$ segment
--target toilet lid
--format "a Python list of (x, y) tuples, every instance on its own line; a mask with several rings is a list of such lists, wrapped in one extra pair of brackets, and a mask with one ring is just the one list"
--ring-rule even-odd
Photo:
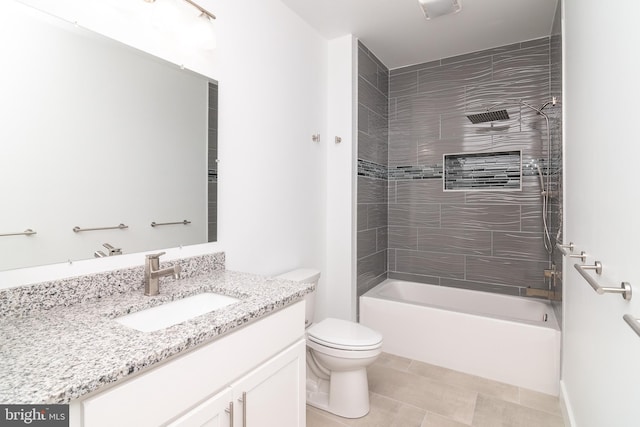
[(307, 337), (314, 342), (332, 347), (338, 348), (358, 350), (368, 350), (374, 348), (379, 347), (382, 341), (382, 335), (374, 330), (354, 322), (331, 318), (328, 318), (318, 323), (313, 325), (307, 329)]

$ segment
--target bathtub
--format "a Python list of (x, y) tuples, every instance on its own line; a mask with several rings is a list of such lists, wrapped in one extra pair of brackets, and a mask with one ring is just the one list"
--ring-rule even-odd
[(542, 300), (388, 279), (360, 297), (360, 323), (381, 332), (383, 336), (383, 351), (408, 358), (556, 396), (559, 394), (560, 348), (561, 333), (550, 303)]

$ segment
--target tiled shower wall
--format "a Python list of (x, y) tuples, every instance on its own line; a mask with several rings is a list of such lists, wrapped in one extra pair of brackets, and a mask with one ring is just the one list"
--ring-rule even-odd
[[(556, 161), (561, 149), (553, 150), (549, 162), (546, 121), (534, 111), (520, 104), (519, 99), (537, 108), (559, 93), (551, 85), (551, 39), (549, 37), (389, 71), (388, 111), (384, 111), (385, 84), (379, 80), (387, 73), (385, 67), (361, 44), (359, 51), (359, 72), (358, 291), (359, 296), (387, 276), (448, 286), (469, 288), (518, 295), (528, 295), (527, 288), (549, 289), (542, 272), (550, 266), (550, 256), (544, 248), (540, 183), (535, 164), (544, 171)], [(468, 191), (444, 192), (442, 188), (443, 154), (507, 151), (522, 151), (523, 175), (522, 191)], [(511, 118), (506, 121), (473, 125), (464, 115), (484, 111), (490, 107), (507, 110)], [(559, 106), (547, 108), (554, 139), (560, 127)], [(382, 119), (388, 113), (388, 129)], [(383, 175), (385, 164), (387, 168), (386, 183)], [(388, 146), (383, 145), (388, 131)], [(387, 257), (387, 272), (382, 264)], [(386, 187), (389, 194), (381, 195)]]
[[(550, 199), (550, 230), (553, 240), (563, 241), (562, 228), (562, 208), (563, 194), (562, 190), (563, 170), (562, 117), (560, 107), (548, 110), (551, 117), (551, 147), (550, 188), (551, 192)], [(559, 104), (562, 100), (562, 45), (561, 22), (561, 2), (558, 2), (553, 28), (553, 32), (550, 39), (551, 69), (550, 77), (551, 81), (551, 94), (556, 97)], [(562, 292), (562, 255), (558, 250), (554, 250), (552, 257), (552, 262), (559, 274), (556, 276), (554, 290), (553, 306), (557, 318), (562, 322), (562, 309), (560, 299)]]
[(357, 294), (358, 297), (387, 277), (387, 208), (388, 122), (388, 93), (389, 71), (363, 44), (359, 42), (358, 55), (358, 91), (359, 95), (358, 116), (358, 165), (359, 169), (357, 199)]
[[(546, 169), (547, 130), (544, 118), (518, 102), (518, 99), (537, 107), (550, 99), (550, 39), (544, 38), (394, 70), (390, 72), (389, 147), (389, 277), (524, 296), (527, 287), (545, 289), (544, 270), (549, 267), (549, 257), (543, 242), (541, 191), (534, 163)], [(441, 177), (443, 154), (522, 150), (523, 174), (522, 191), (477, 191), (443, 192)], [(474, 125), (464, 115), (484, 111), (491, 106), (508, 111), (510, 120)], [(414, 167), (433, 170), (415, 179), (392, 178), (396, 170)]]

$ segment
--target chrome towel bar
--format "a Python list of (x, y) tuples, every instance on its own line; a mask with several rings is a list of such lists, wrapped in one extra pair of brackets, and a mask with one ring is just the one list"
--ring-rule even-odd
[(174, 222), (158, 223), (154, 222), (150, 223), (151, 227), (161, 226), (170, 225), (187, 225), (191, 223), (191, 221), (186, 220), (182, 220), (184, 221)]
[(33, 229), (27, 229), (23, 232), (10, 233), (0, 234), (0, 237), (11, 236), (24, 235), (28, 235), (26, 236), (37, 234), (37, 232), (32, 230)]
[(88, 228), (82, 228), (78, 226), (74, 227), (73, 230), (75, 233), (87, 231), (107, 230), (114, 229), (126, 229), (129, 227), (126, 225), (121, 223), (117, 226), (111, 227)]
[[(556, 243), (556, 246), (562, 254), (566, 256), (569, 252), (573, 252), (574, 246), (573, 242), (568, 243), (570, 244), (566, 244)], [(568, 249), (569, 251), (565, 250)]]
[(636, 334), (640, 336), (640, 319), (636, 318), (630, 314), (626, 314), (622, 317), (625, 321), (631, 328)]
[(588, 274), (586, 270), (595, 270), (597, 274), (601, 274), (602, 270), (602, 264), (597, 260), (593, 266), (586, 266), (578, 264), (574, 264), (574, 267), (596, 292), (601, 295), (607, 293), (615, 293), (620, 294), (626, 300), (631, 300), (632, 294), (632, 290), (631, 285), (627, 282), (622, 282), (619, 288), (613, 287), (601, 287), (598, 282)]

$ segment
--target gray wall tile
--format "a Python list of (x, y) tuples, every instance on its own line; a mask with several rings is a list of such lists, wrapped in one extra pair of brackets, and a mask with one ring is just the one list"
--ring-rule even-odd
[(388, 272), (388, 278), (398, 280), (429, 284), (439, 286), (440, 281), (445, 279), (435, 276), (431, 276), (390, 271)]
[(398, 227), (390, 226), (388, 229), (388, 240), (389, 248), (396, 249), (405, 249), (418, 250), (418, 227)]
[[(363, 44), (363, 74), (361, 81), (359, 139), (359, 157), (391, 168), (389, 186), (358, 178), (358, 209), (366, 210), (366, 214), (358, 213), (358, 221), (367, 220), (367, 230), (376, 230), (376, 253), (367, 257), (358, 266), (358, 292), (386, 275), (417, 281), (516, 295), (529, 286), (544, 287), (543, 270), (550, 263), (542, 242), (541, 198), (538, 178), (529, 164), (547, 157), (547, 128), (543, 118), (517, 102), (519, 98), (536, 107), (550, 99), (550, 91), (561, 91), (561, 40), (548, 37), (388, 71)], [(488, 191), (442, 192), (442, 154), (506, 151), (522, 151), (524, 172), (521, 191)], [(561, 120), (552, 109), (547, 109), (552, 127), (552, 188), (561, 180)], [(492, 124), (472, 125), (466, 117), (467, 113), (481, 111), (501, 100), (505, 103), (495, 108), (506, 108), (512, 119)], [(560, 201), (551, 203), (550, 222), (557, 231)], [(386, 244), (389, 249), (385, 253), (384, 273), (374, 265), (373, 258), (381, 259), (380, 250)], [(371, 235), (365, 248), (371, 250)], [(403, 167), (412, 167), (410, 174)]]
[(370, 230), (361, 231), (357, 233), (357, 257), (358, 259), (375, 254), (377, 252), (376, 237), (376, 229), (368, 229)]
[(541, 232), (536, 233), (520, 232), (493, 232), (493, 256), (507, 258), (525, 259), (535, 261), (548, 261), (549, 255), (544, 248), (543, 233)]
[(492, 80), (492, 61), (490, 57), (484, 57), (466, 61), (453, 63), (438, 67), (420, 70), (418, 73), (418, 93), (427, 92), (440, 91), (450, 89), (455, 89), (461, 85), (474, 84), (482, 82), (487, 82)]
[(436, 204), (422, 204), (418, 205), (406, 204), (395, 204), (389, 205), (389, 209), (388, 213), (390, 226), (424, 227), (440, 227), (440, 205)]
[(358, 61), (358, 75), (365, 79), (375, 87), (379, 86), (378, 85), (378, 66), (376, 62), (363, 50), (359, 48)]
[(418, 250), (425, 251), (470, 255), (492, 255), (492, 233), (488, 231), (464, 230), (429, 228), (420, 228), (418, 231)]
[(482, 257), (468, 256), (466, 260), (466, 280), (491, 283), (495, 283), (513, 286), (539, 288), (545, 288), (543, 273), (545, 268), (548, 268), (549, 262), (518, 260), (490, 257)]
[(376, 250), (379, 251), (385, 250), (389, 247), (388, 242), (388, 227), (380, 227), (376, 229)]
[(367, 228), (373, 228), (386, 227), (388, 223), (388, 209), (387, 204), (371, 204), (367, 206)]
[(442, 228), (472, 229), (489, 230), (520, 231), (521, 224), (520, 217), (520, 206), (508, 205), (503, 206), (497, 205), (484, 205), (442, 204)]
[(366, 288), (368, 287), (381, 276), (386, 274), (386, 267), (387, 261), (386, 256), (387, 250), (381, 251), (369, 256), (362, 258), (357, 261), (357, 269), (358, 273), (357, 280), (357, 285), (358, 289)]
[(387, 115), (388, 99), (380, 90), (362, 77), (359, 77), (358, 82), (358, 89), (359, 103), (361, 104), (370, 110), (385, 116)]
[(359, 176), (358, 179), (358, 203), (387, 203), (387, 182), (383, 180)]
[(396, 267), (397, 271), (407, 273), (450, 278), (463, 279), (465, 275), (465, 258), (463, 255), (447, 254), (438, 254), (438, 253), (403, 250), (396, 250)]
[(358, 225), (357, 252), (358, 256), (356, 292), (358, 297), (386, 277), (387, 267), (387, 250), (388, 242), (387, 231), (388, 215), (387, 210), (388, 184), (386, 178), (386, 169), (388, 162), (388, 145), (389, 71), (372, 52), (359, 41), (358, 57), (359, 61), (358, 138), (358, 159), (363, 160), (362, 164), (370, 162), (362, 171), (368, 173), (374, 172), (375, 178), (358, 176), (357, 185), (357, 215)]
[(442, 179), (430, 179), (428, 180), (417, 180), (397, 181), (396, 186), (396, 203), (465, 203), (465, 194), (462, 192), (444, 192), (442, 186)]

